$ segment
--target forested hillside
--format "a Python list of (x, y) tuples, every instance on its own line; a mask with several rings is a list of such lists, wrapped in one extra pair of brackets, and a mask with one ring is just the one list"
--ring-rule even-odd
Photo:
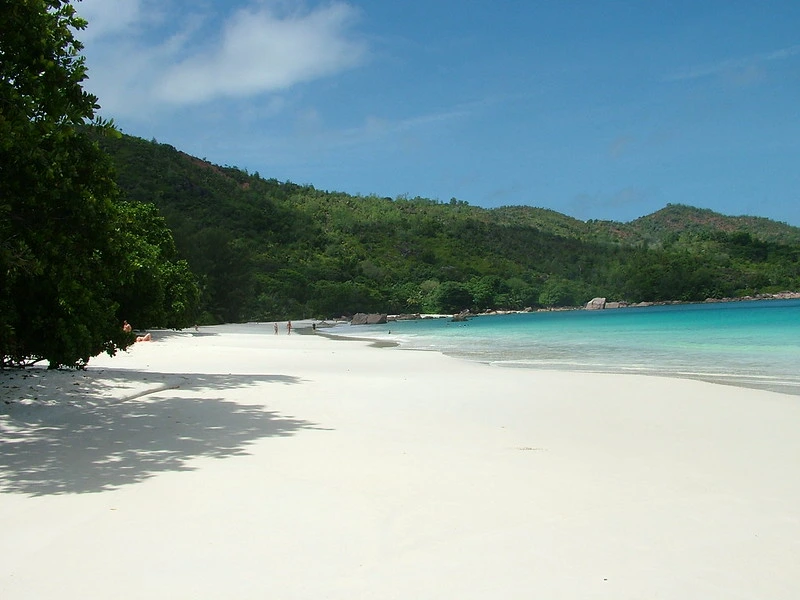
[(445, 203), (422, 198), (355, 196), (260, 177), (232, 167), (220, 167), (185, 154), (168, 145), (126, 136), (98, 139), (116, 166), (118, 184), (130, 200), (155, 203), (172, 230), (179, 253), (199, 278), (203, 292), (201, 322), (237, 321), (334, 316), (362, 311), (401, 313), (580, 305), (596, 295), (624, 301), (693, 300), (800, 289), (800, 229), (765, 219), (728, 216), (676, 204), (630, 223), (579, 220), (548, 210), (524, 206), (483, 209), (455, 199)]

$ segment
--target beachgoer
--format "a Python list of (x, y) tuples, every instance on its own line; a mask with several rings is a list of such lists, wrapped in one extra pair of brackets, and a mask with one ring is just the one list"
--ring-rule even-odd
[(137, 336), (136, 341), (137, 342), (148, 342), (152, 341), (151, 335), (149, 332), (141, 336)]
[(123, 326), (122, 328), (125, 333), (131, 333), (132, 329), (132, 326), (125, 320), (123, 321)]
[(287, 321), (286, 327), (287, 329), (287, 334), (291, 334), (292, 329), (292, 325), (291, 321)]
[(316, 331), (316, 323), (314, 322), (312, 322), (312, 330), (315, 331)]
[(278, 325), (276, 321), (274, 324), (274, 334), (277, 335), (279, 331), (278, 330)]

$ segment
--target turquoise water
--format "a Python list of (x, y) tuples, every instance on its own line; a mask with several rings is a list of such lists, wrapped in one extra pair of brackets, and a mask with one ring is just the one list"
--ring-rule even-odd
[(694, 378), (736, 385), (767, 389), (800, 395), (800, 300), (767, 300), (758, 301), (660, 306), (592, 311), (578, 310), (475, 317), (465, 323), (455, 323), (446, 318), (396, 322), (378, 326), (354, 326), (342, 328), (343, 334), (397, 341), (403, 348), (434, 350), (450, 355), (509, 367), (651, 374)]

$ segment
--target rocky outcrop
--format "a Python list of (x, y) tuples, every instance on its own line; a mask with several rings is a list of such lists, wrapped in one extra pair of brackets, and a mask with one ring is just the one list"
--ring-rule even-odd
[(713, 298), (714, 297), (706, 298), (705, 302), (708, 303), (731, 302), (776, 299), (800, 299), (800, 292), (784, 291), (782, 292), (767, 294), (757, 294), (752, 296)]
[(463, 322), (468, 320), (468, 317), (472, 316), (471, 312), (467, 308), (459, 313), (453, 316), (451, 320), (454, 322)]
[(588, 310), (600, 310), (605, 309), (606, 305), (606, 298), (595, 297), (586, 304), (585, 308)]
[(387, 323), (387, 314), (376, 314), (356, 313), (351, 320), (351, 325), (364, 325), (383, 324)]
[(629, 306), (630, 306), (627, 302), (621, 301), (617, 301), (613, 302), (606, 302), (605, 307), (605, 309), (610, 309), (625, 308)]

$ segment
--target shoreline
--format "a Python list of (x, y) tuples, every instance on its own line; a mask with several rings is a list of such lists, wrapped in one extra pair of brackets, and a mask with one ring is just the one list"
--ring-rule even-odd
[[(629, 308), (646, 308), (654, 306), (663, 306), (726, 303), (749, 302), (779, 300), (795, 300), (800, 299), (800, 292), (790, 291), (784, 291), (776, 293), (751, 295), (738, 297), (707, 298), (701, 301), (665, 300), (632, 303), (624, 301), (612, 301), (606, 302), (605, 298), (596, 298), (583, 305), (575, 306), (557, 306), (545, 308), (531, 308), (519, 310), (513, 309), (490, 309), (475, 313), (466, 309), (457, 314), (416, 313), (402, 314), (385, 314), (388, 322), (432, 319), (475, 318), (483, 316), (490, 316), (544, 312), (593, 310), (613, 310)], [(593, 305), (594, 300), (602, 300), (602, 306)]]
[(789, 475), (800, 470), (800, 407), (795, 396), (672, 378), (498, 368), (432, 352), (403, 352), (358, 341), (344, 344), (321, 335), (255, 335), (220, 326), (158, 337), (113, 357), (94, 358), (86, 371), (0, 374), (0, 437), (0, 508), (9, 521), (1, 539), (0, 596), (13, 600), (36, 597), (85, 598), (401, 598), (526, 599), (533, 596), (573, 598), (758, 599), (790, 600), (799, 596), (800, 480)]
[(506, 362), (475, 358), (460, 354), (456, 351), (450, 351), (434, 348), (426, 349), (415, 347), (404, 347), (402, 343), (377, 337), (366, 337), (326, 333), (317, 331), (317, 335), (339, 341), (354, 341), (367, 342), (371, 347), (382, 348), (396, 347), (400, 350), (412, 352), (433, 352), (453, 359), (505, 369), (518, 369), (539, 372), (577, 373), (588, 374), (650, 377), (696, 381), (717, 385), (770, 392), (800, 397), (800, 384), (793, 381), (781, 381), (771, 377), (746, 374), (690, 372), (660, 368), (631, 369), (626, 367), (578, 365), (567, 366), (549, 363), (540, 365), (528, 362)]
[[(389, 321), (383, 324), (371, 325), (365, 331), (359, 331), (360, 325), (348, 325), (344, 323), (325, 331), (340, 331), (336, 334), (324, 334), (339, 339), (353, 339), (373, 342), (379, 346), (399, 345), (402, 350), (421, 350), (437, 352), (456, 359), (511, 369), (526, 369), (536, 371), (560, 371), (566, 373), (584, 373), (651, 376), (693, 380), (734, 387), (767, 391), (800, 396), (800, 379), (779, 373), (765, 374), (752, 368), (737, 373), (735, 366), (725, 369), (702, 369), (696, 364), (676, 364), (658, 361), (653, 365), (644, 364), (634, 365), (610, 361), (593, 362), (589, 359), (568, 361), (528, 356), (513, 356), (502, 358), (476, 355), (468, 348), (444, 344), (435, 331), (430, 332), (435, 344), (427, 347), (414, 343), (414, 337), (404, 338), (404, 334), (413, 330), (404, 330), (402, 324), (397, 332)], [(522, 313), (476, 314), (476, 321), (483, 321), (479, 317), (486, 318), (487, 322), (493, 318), (501, 319), (509, 315), (514, 316)], [(402, 320), (411, 323), (427, 320), (440, 321), (444, 319), (429, 317), (428, 319)], [(380, 327), (391, 327), (391, 332), (383, 331)], [(699, 307), (707, 303), (694, 303)], [(783, 298), (774, 301), (792, 300)], [(421, 340), (427, 339), (424, 335)]]

